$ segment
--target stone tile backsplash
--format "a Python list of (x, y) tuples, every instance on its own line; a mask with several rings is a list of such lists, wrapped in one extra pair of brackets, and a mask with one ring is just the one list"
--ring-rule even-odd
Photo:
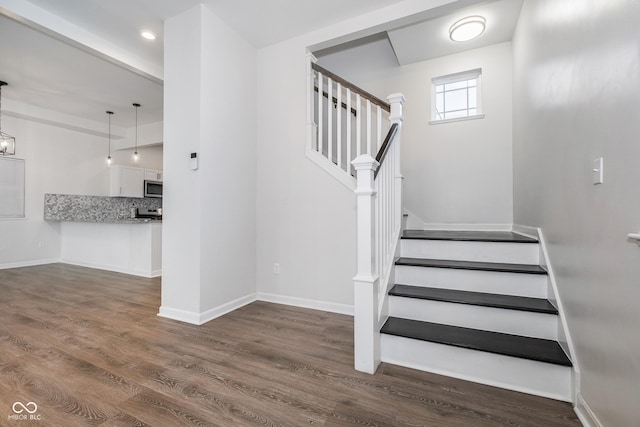
[(45, 194), (44, 207), (44, 219), (54, 221), (88, 222), (105, 223), (125, 223), (148, 222), (147, 220), (131, 218), (131, 208), (156, 209), (162, 207), (162, 198), (132, 198), (53, 194)]

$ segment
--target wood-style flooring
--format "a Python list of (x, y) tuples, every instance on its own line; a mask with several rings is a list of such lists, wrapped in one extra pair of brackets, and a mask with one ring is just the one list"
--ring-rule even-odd
[[(569, 404), (385, 364), (373, 376), (353, 371), (352, 317), (258, 301), (199, 327), (157, 317), (160, 300), (160, 281), (60, 264), (42, 266), (0, 270), (0, 426), (8, 426), (286, 426), (575, 426), (579, 424)], [(30, 415), (20, 406), (13, 408), (16, 401), (33, 410), (36, 403), (37, 411)]]

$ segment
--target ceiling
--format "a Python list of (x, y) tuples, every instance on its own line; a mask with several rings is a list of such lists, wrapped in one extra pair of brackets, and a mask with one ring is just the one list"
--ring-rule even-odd
[[(113, 124), (125, 128), (131, 127), (135, 119), (133, 101), (142, 104), (139, 113), (139, 124), (162, 121), (162, 81), (134, 70), (31, 21), (29, 17), (17, 17), (18, 23), (7, 16), (16, 17), (8, 8), (14, 4), (26, 5), (33, 16), (49, 15), (58, 24), (66, 28), (80, 29), (162, 69), (163, 59), (163, 21), (199, 3), (204, 3), (249, 42), (259, 48), (396, 3), (403, 0), (119, 0), (24, 0), (18, 3), (7, 0), (0, 0), (0, 79), (10, 84), (1, 91), (8, 104), (29, 105), (100, 124), (106, 121), (106, 110), (114, 110)], [(452, 19), (454, 15), (389, 31), (389, 38), (395, 41), (394, 46), (401, 63), (415, 60), (417, 48), (434, 53), (433, 35), (437, 28)], [(143, 29), (149, 29), (159, 37), (153, 42), (142, 39), (138, 33)], [(489, 6), (496, 3), (509, 3), (521, 5), (522, 0), (488, 1)], [(511, 37), (514, 20), (499, 37)], [(484, 40), (494, 40), (494, 34), (488, 30)], [(501, 11), (495, 7), (496, 22)]]
[[(523, 0), (498, 0), (483, 3), (460, 9), (448, 15), (402, 27), (387, 32), (400, 66), (461, 52), (511, 40), (522, 6)], [(449, 37), (449, 28), (456, 22), (464, 17), (478, 15), (486, 18), (486, 28), (483, 34), (476, 39), (465, 42), (454, 42)]]

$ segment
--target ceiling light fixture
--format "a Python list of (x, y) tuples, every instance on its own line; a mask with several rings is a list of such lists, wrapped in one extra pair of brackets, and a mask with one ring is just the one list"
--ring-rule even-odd
[(1, 87), (8, 85), (5, 81), (0, 81), (0, 155), (15, 155), (15, 137), (9, 135), (1, 131)]
[(468, 16), (454, 23), (449, 30), (450, 39), (456, 42), (462, 42), (474, 39), (481, 35), (485, 29), (486, 20), (481, 16)]
[(132, 103), (135, 108), (136, 113), (135, 124), (135, 147), (133, 157), (134, 163), (138, 163), (140, 158), (137, 150), (138, 132), (138, 109), (141, 105), (138, 103)]
[(154, 40), (156, 39), (156, 35), (152, 32), (147, 30), (144, 30), (140, 33), (142, 37), (148, 40)]
[(107, 112), (109, 118), (108, 123), (109, 123), (108, 128), (108, 155), (106, 160), (107, 164), (107, 166), (111, 166), (112, 162), (112, 159), (110, 154), (111, 152), (111, 117), (114, 113), (111, 111), (106, 111), (106, 114)]

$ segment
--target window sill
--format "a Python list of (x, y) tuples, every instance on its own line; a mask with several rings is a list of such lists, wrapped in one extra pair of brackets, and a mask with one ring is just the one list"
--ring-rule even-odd
[(428, 123), (431, 125), (442, 124), (447, 123), (463, 121), (481, 119), (485, 117), (485, 115), (483, 114), (477, 114), (479, 115), (468, 116), (449, 119), (437, 120), (433, 120)]

